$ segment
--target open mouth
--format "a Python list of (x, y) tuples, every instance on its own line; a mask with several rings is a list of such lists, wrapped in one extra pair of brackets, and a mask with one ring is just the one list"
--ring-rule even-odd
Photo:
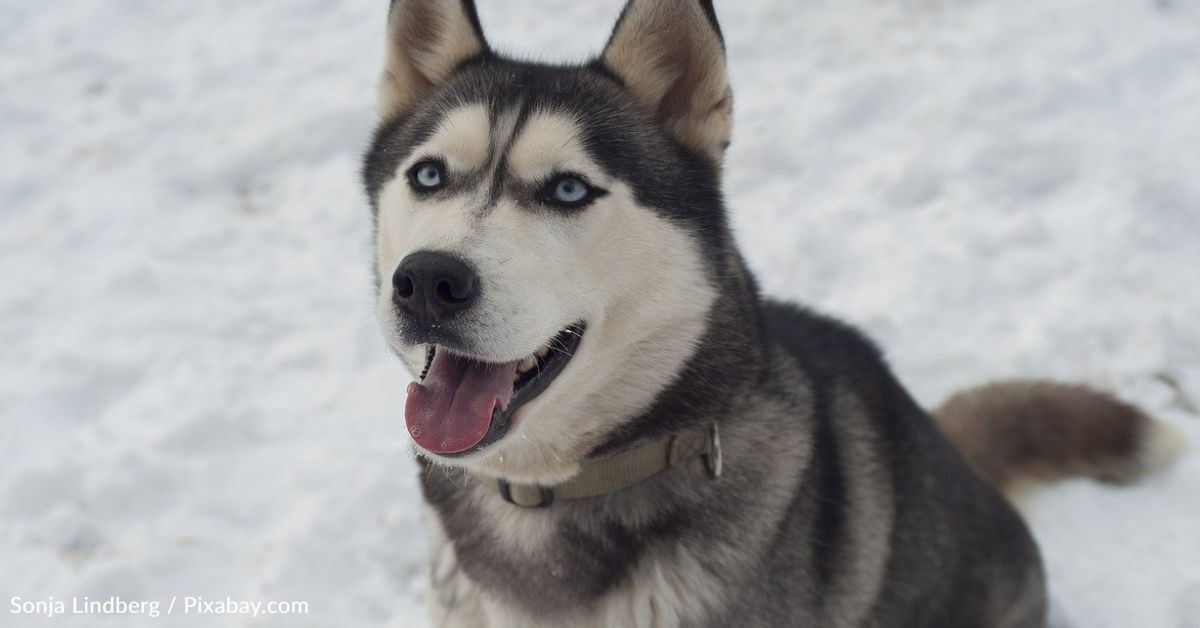
[(516, 411), (543, 393), (565, 367), (579, 347), (585, 328), (584, 323), (577, 323), (564, 329), (535, 352), (520, 360), (504, 363), (485, 362), (455, 353), (445, 347), (428, 345), (425, 368), (419, 380), (409, 385), (405, 413), (407, 429), (415, 442), (429, 452), (450, 457), (480, 450), (502, 438), (508, 432)]

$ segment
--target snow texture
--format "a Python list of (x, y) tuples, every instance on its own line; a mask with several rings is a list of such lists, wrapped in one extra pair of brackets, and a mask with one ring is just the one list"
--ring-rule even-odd
[[(0, 594), (4, 626), (425, 626), (420, 594), (424, 555), (417, 482), (401, 425), (406, 374), (378, 337), (372, 312), (370, 221), (356, 173), (371, 126), (387, 1), (213, 0), (199, 2), (2, 0), (0, 8)], [(860, 325), (883, 345), (899, 375), (921, 401), (932, 405), (957, 387), (1005, 376), (1040, 376), (1096, 383), (1134, 400), (1200, 444), (1200, 3), (1196, 0), (747, 0), (719, 3), (736, 97), (737, 127), (725, 177), (736, 229), (766, 291), (816, 306)], [(1055, 625), (1064, 628), (1200, 628), (1200, 455), (1190, 454), (1171, 470), (1134, 488), (1116, 489), (1079, 480), (1042, 491), (1025, 505), (1048, 564)], [(581, 59), (600, 48), (621, 0), (480, 0), (488, 35), (504, 50), (543, 59)], [(12, 598), (168, 600), (307, 600), (304, 616), (127, 616), (69, 615), (51, 618), (10, 614)]]

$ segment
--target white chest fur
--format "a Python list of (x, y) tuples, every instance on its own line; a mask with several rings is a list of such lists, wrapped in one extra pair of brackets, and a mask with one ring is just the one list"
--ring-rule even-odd
[(479, 587), (461, 568), (454, 548), (435, 513), (427, 507), (425, 514), (431, 560), (426, 600), (433, 627), (442, 628), (604, 628), (616, 626), (627, 628), (674, 628), (689, 623), (719, 601), (721, 589), (694, 557), (681, 553), (642, 562), (631, 576), (592, 607), (573, 614), (550, 617), (532, 617), (506, 600)]

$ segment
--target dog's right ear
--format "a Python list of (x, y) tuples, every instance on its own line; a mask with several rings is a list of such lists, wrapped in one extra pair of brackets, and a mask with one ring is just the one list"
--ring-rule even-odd
[(488, 47), (481, 28), (473, 0), (392, 0), (388, 20), (386, 59), (379, 86), (378, 111), (381, 119), (388, 119), (412, 107), (414, 103), (445, 79), (464, 61), (488, 53)]

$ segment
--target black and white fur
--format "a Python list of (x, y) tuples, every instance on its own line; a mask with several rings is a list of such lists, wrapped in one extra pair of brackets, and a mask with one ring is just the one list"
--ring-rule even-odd
[[(589, 64), (561, 66), (514, 61), (490, 50), (470, 0), (393, 0), (389, 15), (387, 59), (380, 87), (380, 123), (365, 161), (364, 180), (376, 219), (378, 312), (386, 339), (416, 374), (421, 372), (427, 343), (449, 342), (482, 362), (505, 362), (529, 356), (567, 325), (586, 321), (587, 332), (561, 376), (520, 412), (510, 433), (483, 449), (452, 458), (421, 451), (431, 553), (429, 609), (438, 626), (820, 627), (1031, 628), (1043, 626), (1046, 605), (1039, 553), (1019, 516), (995, 488), (982, 480), (892, 375), (875, 347), (854, 329), (799, 307), (762, 299), (729, 230), (720, 185), (723, 154), (731, 134), (732, 100), (726, 78), (723, 44), (711, 0), (630, 0), (602, 54)], [(721, 429), (725, 473), (714, 482), (699, 462), (607, 496), (527, 510), (502, 501), (495, 479), (550, 485), (570, 479), (585, 461), (717, 421)], [(445, 251), (469, 261), (479, 274), (481, 303), (426, 338), (395, 307), (391, 275), (402, 258), (422, 250)], [(1106, 453), (1142, 472), (1167, 459), (1171, 441), (1157, 424), (1132, 410), (1117, 421), (1132, 427), (1128, 441)], [(605, 194), (583, 209), (567, 211), (539, 204), (534, 189), (561, 171), (580, 175)], [(418, 196), (405, 175), (420, 159), (444, 162), (450, 183), (435, 196)]]

